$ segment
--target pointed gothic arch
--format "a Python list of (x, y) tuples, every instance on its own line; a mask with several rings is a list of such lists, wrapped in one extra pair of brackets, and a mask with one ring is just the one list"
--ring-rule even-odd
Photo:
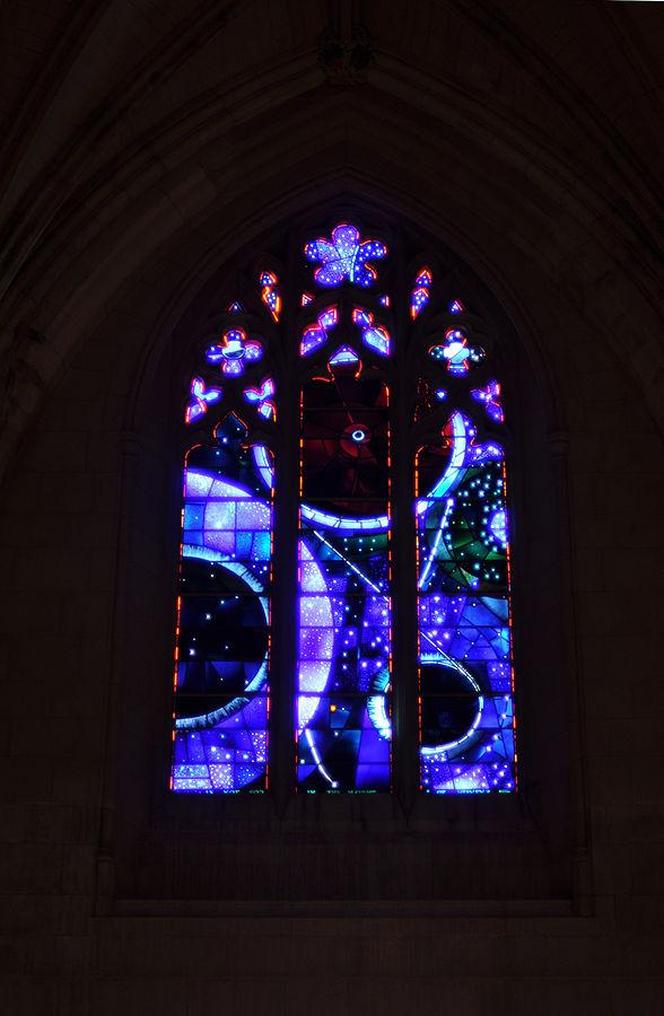
[[(452, 282), (452, 268), (406, 259), (399, 223), (366, 230), (350, 216), (327, 220), (327, 232), (313, 231), (259, 262), (215, 322), (215, 335), (197, 343), (198, 359), (188, 386), (183, 425), (194, 441), (185, 468), (177, 629), (172, 790), (185, 793), (232, 793), (270, 790), (273, 775), (282, 786), (308, 793), (379, 792), (393, 788), (393, 768), (419, 751), (418, 789), (433, 794), (511, 792), (515, 789), (514, 694), (508, 516), (502, 391), (478, 338), (491, 329)], [(411, 499), (411, 519), (394, 510), (392, 432), (402, 434), (400, 499)], [(281, 630), (275, 631), (271, 611), (274, 561), (287, 545), (291, 559), (277, 582)], [(281, 460), (287, 443), (299, 447), (297, 473), (282, 477)], [(290, 541), (283, 530), (285, 505), (297, 505), (297, 536)], [(294, 737), (294, 752), (281, 752), (281, 770), (273, 774), (272, 747)], [(277, 402), (290, 405), (291, 428), (276, 429)], [(397, 575), (393, 566), (394, 542), (410, 569)], [(410, 619), (403, 632), (391, 623), (395, 599), (397, 616)], [(406, 717), (417, 712), (418, 748)], [(402, 395), (396, 405), (389, 396), (400, 375)], [(275, 489), (280, 489), (282, 509), (272, 513)], [(280, 662), (270, 653), (273, 640), (282, 650)], [(272, 332), (266, 358), (265, 329)]]

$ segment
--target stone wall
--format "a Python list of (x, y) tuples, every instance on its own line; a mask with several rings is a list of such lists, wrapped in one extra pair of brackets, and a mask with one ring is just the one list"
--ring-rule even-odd
[[(145, 1), (14, 7), (6, 29), (13, 60), (2, 194), (2, 429), (0, 671), (0, 1003), (15, 1016), (234, 1013), (442, 1012), (659, 1016), (664, 1006), (660, 678), (664, 473), (661, 311), (661, 29), (652, 5), (508, 5), (445, 3), (202, 3), (195, 9)], [(173, 406), (184, 338), (234, 267), (300, 215), (330, 206), (343, 194), (439, 237), (491, 290), (513, 323), (539, 396), (521, 415), (542, 438), (542, 468), (560, 497), (559, 530), (530, 528), (522, 573), (537, 587), (538, 540), (560, 540), (563, 737), (572, 777), (570, 827), (559, 840), (547, 826), (553, 789), (527, 788), (528, 849), (508, 847), (514, 890), (497, 895), (475, 850), (490, 845), (481, 801), (470, 819), (452, 804), (441, 837), (450, 867), (464, 872), (464, 892), (399, 899), (384, 875), (375, 891), (313, 899), (212, 894), (204, 874), (230, 818), (182, 838), (183, 818), (155, 806), (161, 727), (143, 721), (163, 708), (169, 638), (162, 627), (172, 595), (163, 565), (173, 557)], [(356, 15), (369, 27), (376, 59), (360, 74), (319, 61), (318, 36), (326, 24), (352, 42)], [(336, 864), (342, 867), (363, 835), (361, 821), (340, 814)], [(279, 821), (249, 817), (255, 838), (268, 826), (278, 851)], [(401, 839), (399, 857), (423, 866), (428, 857)], [(538, 701), (535, 663), (523, 678)], [(534, 721), (525, 738), (551, 736)], [(314, 844), (307, 865), (322, 863)]]

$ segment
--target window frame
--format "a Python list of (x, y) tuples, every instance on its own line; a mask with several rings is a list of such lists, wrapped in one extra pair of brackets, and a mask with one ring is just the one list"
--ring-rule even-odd
[[(173, 619), (183, 444), (177, 438), (184, 380), (191, 371), (191, 354), (206, 326), (237, 293), (238, 275), (222, 268), (190, 305), (173, 334), (169, 352), (150, 379), (153, 399), (156, 392), (170, 391), (154, 448), (149, 438), (127, 437), (124, 459), (125, 486), (129, 505), (124, 530), (137, 526), (134, 508), (140, 497), (140, 461), (155, 452), (156, 467), (170, 494), (159, 528), (167, 552), (160, 561), (159, 628), (162, 634), (160, 681), (154, 679), (157, 669), (153, 661), (149, 711), (128, 718), (121, 699), (137, 675), (128, 647), (137, 642), (136, 618), (127, 617), (116, 633), (116, 657), (118, 729), (131, 739), (148, 733), (150, 785), (133, 786), (116, 739), (112, 754), (119, 812), (129, 819), (118, 839), (118, 870), (124, 873), (118, 884), (122, 895), (140, 883), (137, 843), (149, 844), (147, 854), (171, 835), (199, 850), (211, 835), (224, 837), (233, 849), (264, 836), (280, 850), (293, 834), (310, 847), (322, 839), (341, 845), (348, 835), (366, 835), (376, 844), (413, 839), (421, 852), (444, 835), (462, 834), (467, 848), (481, 857), (488, 838), (495, 834), (522, 851), (537, 847), (557, 829), (565, 829), (558, 841), (565, 859), (555, 883), (568, 882), (572, 785), (567, 779), (556, 800), (549, 790), (557, 762), (538, 749), (536, 738), (543, 712), (535, 685), (531, 626), (535, 622), (524, 591), (537, 563), (526, 549), (532, 542), (532, 515), (525, 508), (532, 499), (526, 469), (539, 458), (539, 482), (549, 483), (553, 511), (537, 525), (552, 536), (557, 547), (565, 543), (564, 475), (548, 476), (551, 450), (543, 445), (543, 427), (529, 433), (524, 424), (533, 408), (532, 376), (514, 327), (488, 290), (437, 240), (422, 245), (423, 231), (409, 231), (406, 223), (395, 226), (384, 216), (386, 238), (397, 260), (431, 264), (437, 275), (444, 263), (457, 294), (466, 304), (490, 308), (494, 343), (512, 354), (496, 370), (505, 386), (508, 424), (508, 495), (513, 521), (514, 654), (517, 668), (517, 714), (519, 718), (519, 788), (515, 794), (429, 795), (417, 793), (418, 771), (416, 735), (410, 759), (395, 764), (394, 794), (342, 795), (293, 795), (294, 778), (280, 781), (267, 795), (174, 795), (166, 789), (170, 755), (170, 681), (164, 685), (163, 673), (171, 674)], [(350, 204), (324, 215), (310, 216), (286, 231), (291, 256), (301, 249), (302, 240), (323, 224), (349, 217), (359, 225), (380, 223), (381, 214)], [(273, 740), (273, 751), (292, 747), (292, 705), (287, 695), (283, 695), (276, 721), (290, 736)], [(415, 673), (400, 685), (414, 690), (399, 707), (405, 728), (417, 722)], [(291, 543), (297, 531), (297, 499), (285, 507), (291, 525), (281, 532), (282, 553), (295, 560)], [(395, 527), (397, 510), (413, 529), (412, 488), (402, 480), (399, 496), (394, 497)], [(291, 463), (284, 448), (277, 491), (287, 491), (287, 477), (297, 475), (297, 442), (291, 442)], [(563, 680), (554, 703), (559, 730), (568, 712), (569, 681)], [(300, 427), (296, 413), (284, 428), (283, 388), (278, 387), (282, 439)], [(117, 596), (136, 590), (136, 578), (126, 561)], [(246, 251), (244, 261), (253, 277), (268, 259)], [(300, 280), (281, 271), (282, 287), (300, 288)], [(559, 665), (561, 676), (570, 669), (562, 638)], [(408, 310), (407, 292), (394, 292), (394, 304)], [(554, 601), (570, 577), (561, 567)], [(169, 879), (168, 864), (156, 880), (166, 889)], [(437, 893), (444, 895), (454, 891), (453, 877)], [(396, 540), (393, 547), (409, 545), (414, 557), (414, 540)], [(563, 615), (553, 625), (559, 635), (564, 629)], [(544, 799), (537, 798), (537, 785), (546, 784)], [(410, 640), (416, 639), (416, 621), (411, 620)], [(274, 588), (274, 602), (288, 605)], [(294, 333), (284, 311), (284, 330)], [(398, 269), (405, 288), (408, 272)], [(416, 240), (421, 244), (407, 260)], [(249, 896), (262, 894), (248, 886)], [(266, 314), (265, 339), (270, 342)], [(392, 406), (399, 404), (393, 388)]]

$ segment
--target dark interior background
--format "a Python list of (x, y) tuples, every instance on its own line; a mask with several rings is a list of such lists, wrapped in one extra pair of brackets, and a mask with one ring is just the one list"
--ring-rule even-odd
[[(660, 957), (664, 946), (661, 673), (663, 532), (662, 149), (664, 12), (657, 3), (599, 3), (312, 1), (27, 0), (4, 6), (1, 16), (0, 149), (0, 543), (0, 958), (2, 1010), (22, 1016), (100, 1016), (375, 1012), (562, 1013), (660, 1016), (664, 996)], [(179, 451), (175, 413), (196, 335), (252, 261), (295, 228), (328, 216), (341, 200), (423, 237), (482, 295), (501, 341), (510, 344), (517, 554), (515, 590), (525, 784), (516, 799), (435, 802), (407, 823), (392, 800), (299, 802), (281, 818), (260, 802), (172, 802), (163, 792)]]

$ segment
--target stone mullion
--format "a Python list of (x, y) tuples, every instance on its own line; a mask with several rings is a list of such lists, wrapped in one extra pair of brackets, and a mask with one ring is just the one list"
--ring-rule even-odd
[(393, 787), (402, 807), (408, 815), (415, 802), (419, 782), (418, 767), (418, 697), (417, 674), (418, 643), (415, 529), (413, 510), (414, 494), (412, 432), (413, 387), (415, 383), (411, 364), (412, 352), (407, 345), (410, 322), (408, 311), (408, 285), (403, 264), (399, 264), (399, 269), (395, 274), (397, 284), (394, 294), (394, 346), (391, 400), (391, 442), (392, 576), (393, 730)]
[(297, 623), (299, 463), (299, 406), (297, 342), (295, 334), (296, 292), (285, 291), (283, 313), (279, 330), (282, 344), (279, 353), (280, 370), (277, 374), (277, 418), (274, 517), (273, 582), (272, 613), (270, 748), (270, 785), (278, 815), (284, 815), (295, 784), (295, 752), (294, 729), (297, 653)]

